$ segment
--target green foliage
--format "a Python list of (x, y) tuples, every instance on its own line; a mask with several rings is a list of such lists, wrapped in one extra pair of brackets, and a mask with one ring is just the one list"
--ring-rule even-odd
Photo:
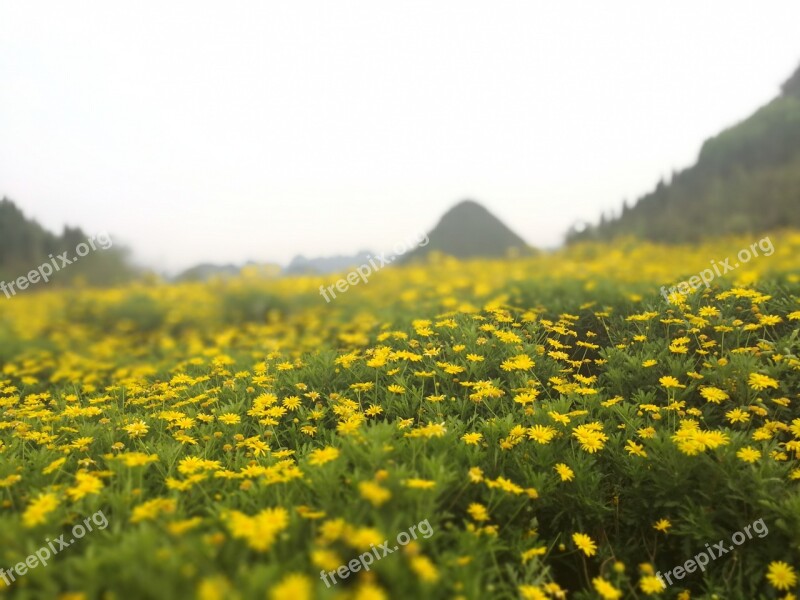
[[(87, 241), (88, 237), (81, 229), (66, 227), (59, 237), (46, 230), (35, 221), (27, 219), (19, 208), (10, 199), (4, 198), (0, 202), (0, 281), (12, 281), (51, 261), (50, 256), (56, 256), (68, 251), (68, 258), (74, 259), (76, 246)], [(57, 286), (77, 282), (93, 285), (109, 285), (123, 283), (133, 278), (137, 272), (129, 265), (127, 250), (112, 245), (106, 249), (96, 241), (96, 249), (79, 258), (61, 270), (54, 272), (48, 284)], [(60, 261), (56, 258), (56, 264), (60, 266)]]

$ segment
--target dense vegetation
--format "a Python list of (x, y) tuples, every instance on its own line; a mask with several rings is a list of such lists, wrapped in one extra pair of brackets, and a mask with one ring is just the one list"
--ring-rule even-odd
[[(169, 598), (229, 599), (386, 598), (645, 598), (793, 599), (800, 562), (800, 334), (800, 234), (772, 233), (775, 251), (714, 280), (711, 287), (665, 299), (659, 291), (750, 245), (751, 239), (728, 239), (700, 247), (665, 248), (640, 242), (574, 246), (558, 253), (511, 260), (458, 262), (434, 257), (429, 265), (387, 269), (327, 305), (317, 294), (324, 276), (264, 280), (254, 277), (175, 285), (132, 285), (104, 291), (46, 289), (0, 303), (0, 563), (6, 570), (101, 509), (108, 523), (0, 591), (16, 598), (108, 599)], [(751, 539), (664, 591), (657, 577), (761, 518), (769, 534)], [(424, 520), (434, 530), (330, 588), (319, 577)]]

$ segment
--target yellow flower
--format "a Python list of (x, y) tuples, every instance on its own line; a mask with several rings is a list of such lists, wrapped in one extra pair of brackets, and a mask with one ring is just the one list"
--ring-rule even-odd
[(737, 452), (736, 456), (741, 460), (748, 463), (753, 463), (758, 461), (761, 457), (761, 453), (760, 451), (749, 446), (747, 446), (742, 448)]
[(193, 517), (188, 519), (179, 520), (171, 522), (167, 525), (167, 529), (171, 535), (178, 537), (181, 536), (202, 524), (203, 520), (201, 517)]
[(57, 459), (52, 462), (42, 470), (42, 474), (50, 474), (57, 470), (68, 460), (64, 457)]
[(516, 495), (520, 495), (526, 492), (521, 486), (514, 483), (508, 479), (501, 476), (494, 480), (487, 480), (486, 483), (488, 487), (492, 489), (497, 488), (509, 493)]
[(283, 578), (270, 592), (270, 600), (311, 600), (314, 596), (312, 583), (307, 576), (299, 573), (290, 573)]
[(308, 457), (310, 466), (320, 466), (332, 461), (340, 456), (340, 450), (337, 448), (329, 446), (321, 449), (316, 449), (309, 453)]
[(40, 524), (45, 523), (49, 514), (56, 509), (59, 503), (56, 495), (52, 493), (43, 493), (33, 500), (32, 500), (22, 515), (22, 519), (24, 526), (30, 528)]
[(379, 586), (372, 582), (363, 579), (362, 581), (355, 590), (351, 600), (389, 600), (389, 597)]
[(673, 342), (668, 348), (670, 352), (678, 354), (687, 354), (688, 350), (687, 346)]
[(67, 490), (66, 493), (73, 501), (77, 501), (89, 494), (98, 494), (104, 487), (101, 479), (89, 473), (83, 472), (78, 472), (75, 477), (76, 481), (75, 486)]
[(521, 553), (521, 556), (523, 564), (527, 563), (528, 561), (537, 556), (541, 556), (547, 553), (547, 546), (541, 546), (532, 548)]
[(647, 427), (645, 428), (641, 428), (637, 430), (637, 434), (644, 439), (649, 439), (655, 437), (657, 431), (652, 427)]
[(729, 438), (726, 433), (719, 431), (706, 431), (700, 430), (698, 424), (692, 420), (683, 420), (678, 430), (671, 438), (676, 444), (681, 452), (687, 455), (692, 456), (709, 449), (714, 449), (718, 447), (729, 443)]
[(327, 549), (316, 549), (311, 551), (310, 555), (311, 557), (311, 561), (315, 566), (328, 571), (335, 570), (338, 566), (342, 564), (342, 558), (334, 551)]
[(383, 541), (384, 537), (383, 533), (374, 528), (368, 527), (358, 527), (347, 532), (348, 537), (347, 542), (352, 548), (360, 550), (371, 545), (378, 545)]
[(641, 578), (639, 584), (641, 591), (648, 595), (658, 594), (665, 590), (667, 585), (655, 576), (651, 575), (648, 575)]
[(75, 439), (70, 446), (77, 449), (81, 451), (85, 451), (89, 448), (87, 447), (92, 444), (95, 438), (89, 436), (85, 436)]
[(540, 444), (548, 444), (553, 438), (557, 432), (554, 428), (550, 426), (534, 425), (527, 430), (528, 438), (533, 440)]
[(218, 420), (224, 424), (229, 425), (233, 425), (237, 424), (241, 421), (241, 417), (237, 414), (231, 413), (225, 413), (218, 416)]
[(583, 551), (586, 556), (592, 556), (596, 553), (597, 547), (595, 543), (588, 535), (581, 533), (575, 533), (571, 536), (574, 542), (579, 549)]
[(412, 479), (407, 479), (402, 482), (406, 487), (413, 489), (430, 489), (436, 486), (436, 482), (434, 481), (416, 478), (410, 478)]
[(483, 434), (476, 432), (472, 432), (474, 433), (469, 433), (462, 435), (461, 440), (465, 442), (465, 444), (470, 445), (477, 445), (483, 438)]
[(748, 383), (751, 388), (755, 390), (760, 391), (770, 387), (777, 389), (779, 385), (777, 381), (770, 377), (759, 373), (751, 373), (748, 380)]
[(668, 389), (671, 388), (685, 388), (686, 386), (679, 383), (679, 382), (675, 377), (671, 376), (662, 376), (659, 380), (662, 386)]
[(535, 401), (539, 393), (537, 390), (532, 390), (521, 393), (514, 395), (514, 402), (524, 406), (531, 404)]
[(721, 313), (718, 308), (711, 306), (702, 306), (699, 311), (699, 315), (703, 317), (713, 317), (717, 316)]
[(593, 587), (604, 600), (619, 600), (622, 596), (622, 592), (612, 585), (612, 584), (601, 577), (597, 577), (592, 580)]
[(769, 564), (766, 577), (771, 585), (778, 590), (788, 590), (794, 587), (797, 581), (797, 577), (792, 566), (785, 562), (781, 561), (774, 561)]
[(132, 523), (136, 523), (147, 520), (153, 520), (162, 514), (173, 514), (178, 506), (176, 500), (167, 498), (155, 498), (139, 505), (133, 509), (130, 521)]
[(596, 452), (604, 447), (604, 443), (608, 440), (608, 436), (602, 432), (602, 425), (599, 423), (588, 423), (590, 424), (581, 425), (574, 428), (572, 434), (579, 442), (583, 450), (591, 454)]
[(554, 468), (560, 476), (562, 481), (571, 481), (574, 477), (574, 472), (570, 467), (563, 463), (558, 463)]
[(468, 477), (472, 483), (479, 483), (484, 480), (484, 475), (482, 469), (479, 467), (471, 467), (468, 472)]
[(429, 439), (436, 437), (440, 437), (444, 436), (447, 430), (444, 423), (429, 423), (428, 425), (415, 429), (405, 434), (405, 437), (413, 438), (422, 437)]
[(746, 422), (750, 419), (750, 415), (740, 408), (737, 408), (730, 411), (726, 412), (726, 417), (730, 423), (742, 423)]
[(137, 438), (142, 437), (147, 434), (149, 428), (147, 424), (140, 420), (122, 428), (128, 433), (131, 438)]
[(196, 600), (226, 600), (236, 597), (232, 595), (231, 585), (227, 579), (223, 576), (213, 576), (200, 581), (197, 587), (196, 596)]
[(326, 543), (330, 543), (335, 541), (350, 533), (351, 528), (341, 517), (336, 519), (328, 519), (322, 523), (319, 530), (321, 540)]
[(729, 395), (724, 391), (712, 386), (709, 386), (700, 388), (700, 394), (705, 400), (709, 402), (718, 404), (723, 401), (729, 399)]
[(221, 468), (221, 465), (219, 461), (215, 461), (203, 459), (197, 456), (189, 456), (180, 460), (178, 464), (178, 471), (183, 474), (188, 475), (207, 470), (217, 470)]
[(283, 399), (283, 404), (288, 410), (293, 411), (297, 410), (302, 404), (302, 402), (300, 398), (296, 396), (291, 396)]
[(157, 454), (147, 454), (140, 452), (125, 452), (127, 453), (122, 453), (116, 456), (115, 459), (120, 460), (125, 466), (130, 467), (142, 466), (154, 462), (158, 462), (159, 458)]
[(479, 503), (471, 503), (468, 508), (467, 511), (474, 520), (480, 522), (489, 520), (489, 515), (487, 510), (485, 506)]
[(369, 481), (363, 481), (365, 482), (360, 482), (358, 486), (361, 497), (369, 501), (372, 505), (377, 507), (380, 506), (386, 502), (391, 498), (391, 492), (376, 483)]
[(264, 509), (252, 517), (238, 511), (232, 511), (227, 514), (227, 524), (233, 538), (245, 539), (248, 546), (257, 551), (264, 552), (270, 548), (277, 538), (278, 534), (288, 527), (289, 519), (288, 511), (281, 507)]
[(518, 588), (519, 593), (522, 600), (548, 600), (548, 596), (543, 592), (539, 586), (529, 585), (520, 585)]
[(10, 487), (15, 484), (22, 480), (21, 476), (17, 474), (13, 474), (1, 479), (0, 480), (0, 488), (5, 488)]
[(759, 325), (768, 326), (773, 326), (778, 324), (782, 322), (782, 317), (775, 315), (759, 315), (758, 317)]
[(420, 580), (426, 583), (433, 583), (439, 580), (439, 574), (433, 562), (428, 558), (422, 555), (412, 556), (410, 561), (410, 565), (412, 569), (418, 576)]
[(383, 413), (383, 408), (374, 404), (372, 404), (364, 411), (366, 415), (372, 417), (377, 416)]
[(521, 370), (528, 370), (534, 368), (535, 363), (528, 355), (522, 354), (506, 360), (501, 363), (501, 368), (506, 371)]
[(666, 533), (671, 526), (671, 522), (667, 519), (663, 518), (653, 524), (653, 528), (659, 531)]
[(627, 440), (626, 443), (625, 449), (629, 454), (642, 457), (647, 457), (647, 454), (642, 444), (639, 444), (632, 440)]

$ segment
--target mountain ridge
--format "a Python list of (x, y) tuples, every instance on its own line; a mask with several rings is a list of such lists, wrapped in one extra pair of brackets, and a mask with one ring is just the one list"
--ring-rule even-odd
[(529, 250), (528, 243), (482, 205), (470, 198), (459, 202), (443, 214), (434, 228), (427, 234), (430, 241), (423, 247), (419, 247), (402, 257), (398, 262), (405, 263), (421, 260), (436, 252), (461, 259), (480, 258), (495, 258), (506, 257), (511, 253)]

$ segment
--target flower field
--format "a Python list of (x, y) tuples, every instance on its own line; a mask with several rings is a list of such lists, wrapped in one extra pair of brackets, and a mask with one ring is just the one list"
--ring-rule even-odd
[[(668, 304), (659, 291), (753, 241), (733, 239), (669, 249), (630, 240), (610, 246), (586, 245), (516, 260), (459, 262), (438, 256), (426, 265), (387, 269), (328, 304), (317, 293), (335, 277), (300, 277), (265, 280), (249, 272), (234, 280), (176, 284), (150, 281), (110, 290), (51, 288), (0, 302), (0, 567), (8, 570), (100, 509), (109, 523), (0, 589), (0, 597), (82, 599), (196, 598), (200, 599), (563, 598), (795, 598), (800, 557), (800, 234), (772, 233), (775, 249), (693, 293), (673, 295)], [(432, 529), (358, 572), (321, 578), (426, 519)], [(703, 569), (673, 577), (666, 589), (658, 577), (721, 539), (732, 549)], [(733, 547), (730, 536), (760, 518), (770, 532)]]

